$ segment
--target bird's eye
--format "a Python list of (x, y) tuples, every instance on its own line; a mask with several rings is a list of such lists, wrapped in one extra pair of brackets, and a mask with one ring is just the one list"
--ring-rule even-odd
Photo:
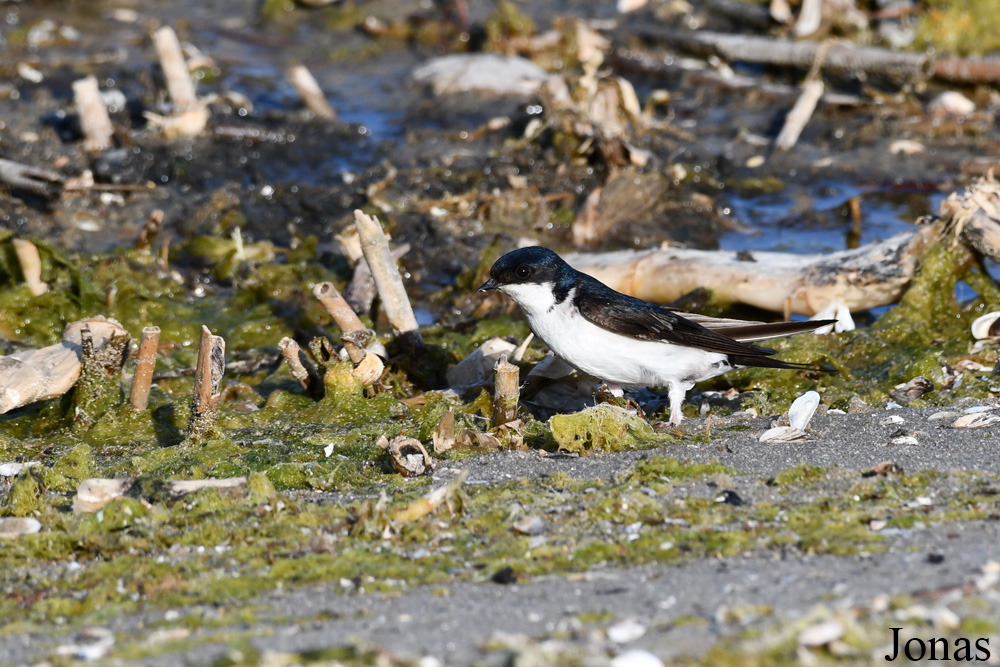
[(515, 273), (518, 278), (523, 279), (527, 278), (531, 275), (532, 271), (530, 267), (526, 265), (521, 265), (516, 268)]

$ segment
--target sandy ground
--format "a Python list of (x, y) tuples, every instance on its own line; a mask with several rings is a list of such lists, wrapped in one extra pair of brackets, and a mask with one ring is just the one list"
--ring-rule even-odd
[[(151, 637), (155, 627), (190, 615), (203, 619), (182, 644), (163, 643), (164, 655), (143, 659), (142, 664), (209, 664), (232, 649), (233, 636), (246, 637), (261, 651), (296, 653), (344, 645), (377, 646), (405, 659), (434, 658), (444, 664), (504, 664), (514, 652), (587, 656), (598, 665), (626, 649), (644, 648), (665, 659), (702, 656), (714, 646), (751, 629), (779, 628), (822, 609), (868, 609), (904, 595), (933, 609), (945, 605), (961, 610), (974, 597), (978, 616), (1000, 613), (1000, 596), (995, 588), (975, 590), (985, 565), (1000, 560), (1000, 521), (972, 521), (886, 530), (885, 551), (845, 557), (748, 553), (741, 557), (689, 561), (677, 566), (606, 567), (571, 576), (551, 576), (503, 585), (489, 580), (409, 589), (401, 593), (343, 593), (338, 586), (315, 586), (269, 593), (252, 602), (254, 622), (221, 624), (213, 630), (207, 619), (224, 617), (224, 608), (160, 611), (113, 619), (107, 627), (122, 637)], [(496, 454), (469, 460), (470, 483), (490, 484), (560, 472), (580, 479), (605, 479), (629, 468), (640, 458), (662, 454), (696, 462), (715, 460), (737, 469), (729, 485), (748, 504), (765, 500), (776, 491), (764, 483), (774, 473), (805, 463), (861, 473), (886, 460), (908, 471), (978, 471), (993, 481), (1000, 473), (995, 427), (960, 429), (947, 427), (955, 418), (928, 420), (940, 407), (817, 416), (810, 426), (814, 440), (792, 444), (764, 444), (757, 441), (768, 420), (756, 419), (751, 431), (716, 433), (707, 444), (683, 444), (652, 451), (578, 458), (527, 453)], [(27, 664), (48, 655), (71, 638), (57, 634), (4, 638), (0, 643), (0, 664)], [(884, 624), (884, 650), (890, 645), (894, 615), (875, 616), (875, 635)], [(929, 490), (933, 503), (954, 492), (950, 475)], [(902, 446), (887, 444), (901, 428), (917, 438), (918, 445)], [(710, 482), (701, 481), (687, 493), (717, 493)], [(690, 432), (704, 431), (704, 420), (688, 420)], [(904, 423), (882, 424), (890, 414), (904, 418)], [(747, 616), (746, 610), (766, 608), (771, 611)], [(863, 665), (871, 656), (857, 656)]]

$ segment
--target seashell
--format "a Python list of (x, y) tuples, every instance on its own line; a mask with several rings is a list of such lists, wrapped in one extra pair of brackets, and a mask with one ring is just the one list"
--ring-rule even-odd
[(916, 376), (909, 381), (898, 385), (890, 392), (890, 396), (896, 401), (904, 404), (912, 400), (917, 399), (934, 390), (934, 385), (932, 381), (923, 376)]
[(11, 538), (27, 534), (31, 534), (39, 532), (41, 528), (41, 524), (36, 518), (8, 517), (0, 518), (0, 538)]
[(818, 329), (813, 333), (820, 334), (826, 334), (832, 331), (839, 333), (854, 330), (856, 326), (851, 315), (850, 310), (844, 302), (838, 299), (829, 303), (826, 307), (819, 311), (809, 319), (815, 320), (832, 319), (838, 320), (833, 324)]
[(892, 415), (884, 419), (879, 423), (882, 425), (895, 425), (902, 424), (906, 421), (901, 417), (896, 415)]
[(815, 413), (820, 401), (820, 397), (818, 393), (814, 391), (808, 391), (796, 399), (789, 408), (789, 420), (791, 428), (801, 431), (805, 430), (809, 422)]
[(972, 334), (975, 339), (980, 340), (1000, 336), (1000, 312), (992, 312), (981, 316), (974, 321), (971, 327)]
[(811, 439), (809, 435), (803, 431), (789, 426), (779, 426), (764, 432), (759, 438), (759, 442), (796, 442)]
[(844, 635), (845, 629), (844, 624), (837, 620), (823, 621), (801, 632), (799, 636), (799, 645), (806, 647), (819, 647), (830, 643), (838, 639)]
[(915, 446), (919, 444), (918, 440), (914, 437), (910, 435), (899, 435), (889, 439), (889, 444), (895, 446)]
[(928, 417), (928, 421), (937, 421), (959, 417), (961, 413), (954, 411), (940, 411), (934, 413)]
[(947, 91), (939, 95), (929, 103), (927, 110), (933, 115), (945, 115), (964, 116), (973, 113), (976, 109), (976, 105), (973, 101), (956, 91)]
[(99, 510), (112, 500), (123, 495), (127, 489), (130, 483), (128, 479), (89, 478), (80, 482), (77, 489), (77, 494), (74, 498), (73, 509), (77, 512), (95, 512)]
[(1000, 416), (990, 413), (975, 413), (971, 414), (967, 414), (955, 420), (952, 424), (952, 428), (981, 428), (992, 425), (1000, 421)]

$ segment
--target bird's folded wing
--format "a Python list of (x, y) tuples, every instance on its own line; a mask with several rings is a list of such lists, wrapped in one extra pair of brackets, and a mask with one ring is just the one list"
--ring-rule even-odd
[(719, 332), (738, 341), (748, 342), (791, 335), (811, 331), (830, 323), (829, 321), (799, 321), (770, 323), (723, 318), (718, 318), (680, 311), (672, 311), (677, 315), (711, 330)]
[(631, 303), (615, 304), (603, 299), (577, 299), (576, 304), (584, 318), (596, 325), (613, 332), (641, 340), (667, 342), (725, 354), (750, 355), (756, 356), (773, 354), (774, 350), (742, 342), (731, 337), (728, 331), (724, 334), (705, 327), (670, 311), (636, 300)]

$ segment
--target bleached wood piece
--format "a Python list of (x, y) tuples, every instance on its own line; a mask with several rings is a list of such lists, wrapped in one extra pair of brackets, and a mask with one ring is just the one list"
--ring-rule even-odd
[(75, 103), (80, 117), (80, 123), (85, 139), (85, 146), (86, 150), (102, 151), (110, 148), (112, 144), (111, 139), (113, 132), (112, 124), (106, 107), (101, 98), (97, 80), (95, 76), (91, 75), (76, 81), (72, 85)]
[(376, 218), (368, 215), (359, 210), (354, 210), (355, 222), (361, 241), (361, 247), (373, 275), (385, 312), (396, 335), (405, 335), (412, 338), (417, 344), (422, 344), (422, 337), (402, 280), (381, 225)]
[(296, 65), (288, 69), (287, 76), (302, 99), (304, 105), (318, 117), (332, 121), (337, 119), (337, 114), (326, 98), (318, 83), (309, 70), (303, 65)]

